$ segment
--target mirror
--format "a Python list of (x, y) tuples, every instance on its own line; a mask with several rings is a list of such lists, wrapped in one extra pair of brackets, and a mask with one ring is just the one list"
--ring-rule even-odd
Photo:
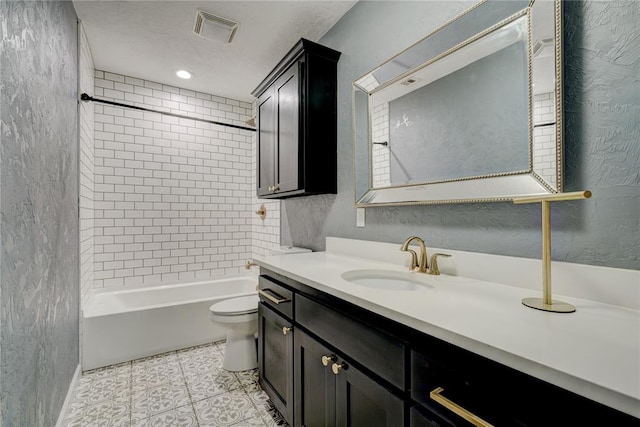
[(504, 201), (521, 196), (562, 192), (562, 113), (560, 0), (515, 0), (509, 1), (483, 0), (378, 67), (353, 82), (354, 188), (357, 207), (388, 205)]

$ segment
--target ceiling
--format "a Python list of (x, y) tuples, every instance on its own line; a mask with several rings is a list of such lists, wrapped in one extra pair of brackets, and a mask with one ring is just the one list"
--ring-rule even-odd
[[(230, 98), (251, 102), (254, 98), (250, 93), (301, 37), (317, 42), (357, 1), (166, 1), (162, 0), (148, 1), (74, 0), (76, 11), (83, 24), (92, 53), (96, 69), (107, 71)], [(197, 9), (241, 23), (232, 41), (228, 44), (207, 40), (193, 33), (193, 28)], [(196, 76), (189, 80), (179, 79), (174, 73), (181, 68), (189, 71)]]

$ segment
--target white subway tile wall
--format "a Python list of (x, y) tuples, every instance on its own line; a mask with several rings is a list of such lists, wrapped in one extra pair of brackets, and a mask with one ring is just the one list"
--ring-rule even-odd
[[(390, 147), (378, 144), (373, 144), (372, 151), (372, 183), (374, 188), (385, 187), (391, 185), (390, 164)], [(374, 107), (372, 125), (372, 142), (389, 142), (389, 103), (385, 103)]]
[[(253, 255), (252, 230), (256, 224), (255, 182), (253, 178), (255, 132), (155, 113), (101, 104), (95, 104), (95, 214), (94, 277), (96, 287), (163, 283), (236, 274)], [(252, 104), (97, 70), (95, 76), (95, 97), (192, 117), (246, 126), (245, 121), (252, 116)], [(271, 240), (270, 234), (279, 233), (279, 225), (263, 230), (260, 242)]]
[(534, 126), (539, 125), (546, 125), (534, 127), (533, 144), (533, 167), (536, 172), (554, 187), (557, 185), (556, 166), (557, 162), (556, 145), (556, 140), (555, 136), (556, 132), (556, 116), (555, 97), (554, 93), (546, 93), (542, 94), (534, 95), (533, 104), (533, 120)]
[[(94, 280), (93, 274), (94, 218), (94, 105), (90, 102), (80, 102), (79, 107), (79, 160), (80, 176), (79, 180), (80, 238), (80, 294), (82, 306), (86, 303)], [(80, 23), (78, 27), (79, 35), (79, 93), (85, 92), (90, 95), (94, 95), (94, 65), (92, 56), (83, 27)]]

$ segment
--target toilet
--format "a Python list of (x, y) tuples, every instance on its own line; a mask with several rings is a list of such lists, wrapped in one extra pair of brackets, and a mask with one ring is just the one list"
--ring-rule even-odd
[(242, 371), (257, 368), (257, 355), (254, 335), (257, 331), (258, 317), (257, 313), (259, 299), (257, 294), (227, 299), (211, 305), (209, 309), (209, 317), (212, 322), (222, 325), (227, 330), (226, 346), (223, 364), (223, 369), (230, 371)]
[[(258, 309), (259, 299), (258, 294), (231, 298), (215, 303), (209, 307), (209, 317), (211, 321), (225, 327), (227, 333), (225, 353), (222, 368), (228, 371), (243, 371), (257, 368), (257, 349), (255, 339), (258, 329)], [(310, 249), (288, 246), (281, 246), (270, 251), (270, 255), (285, 255), (298, 253), (311, 252)]]

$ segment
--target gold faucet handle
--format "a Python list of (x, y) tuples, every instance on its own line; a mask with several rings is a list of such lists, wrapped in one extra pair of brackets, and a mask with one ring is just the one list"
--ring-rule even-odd
[(411, 257), (410, 271), (415, 269), (418, 268), (418, 260), (416, 252), (410, 249), (407, 249), (406, 252), (410, 253)]
[(452, 256), (453, 255), (441, 253), (436, 253), (431, 256), (429, 266), (429, 274), (436, 275), (440, 275), (439, 266), (438, 268), (437, 258), (440, 256), (448, 258)]

